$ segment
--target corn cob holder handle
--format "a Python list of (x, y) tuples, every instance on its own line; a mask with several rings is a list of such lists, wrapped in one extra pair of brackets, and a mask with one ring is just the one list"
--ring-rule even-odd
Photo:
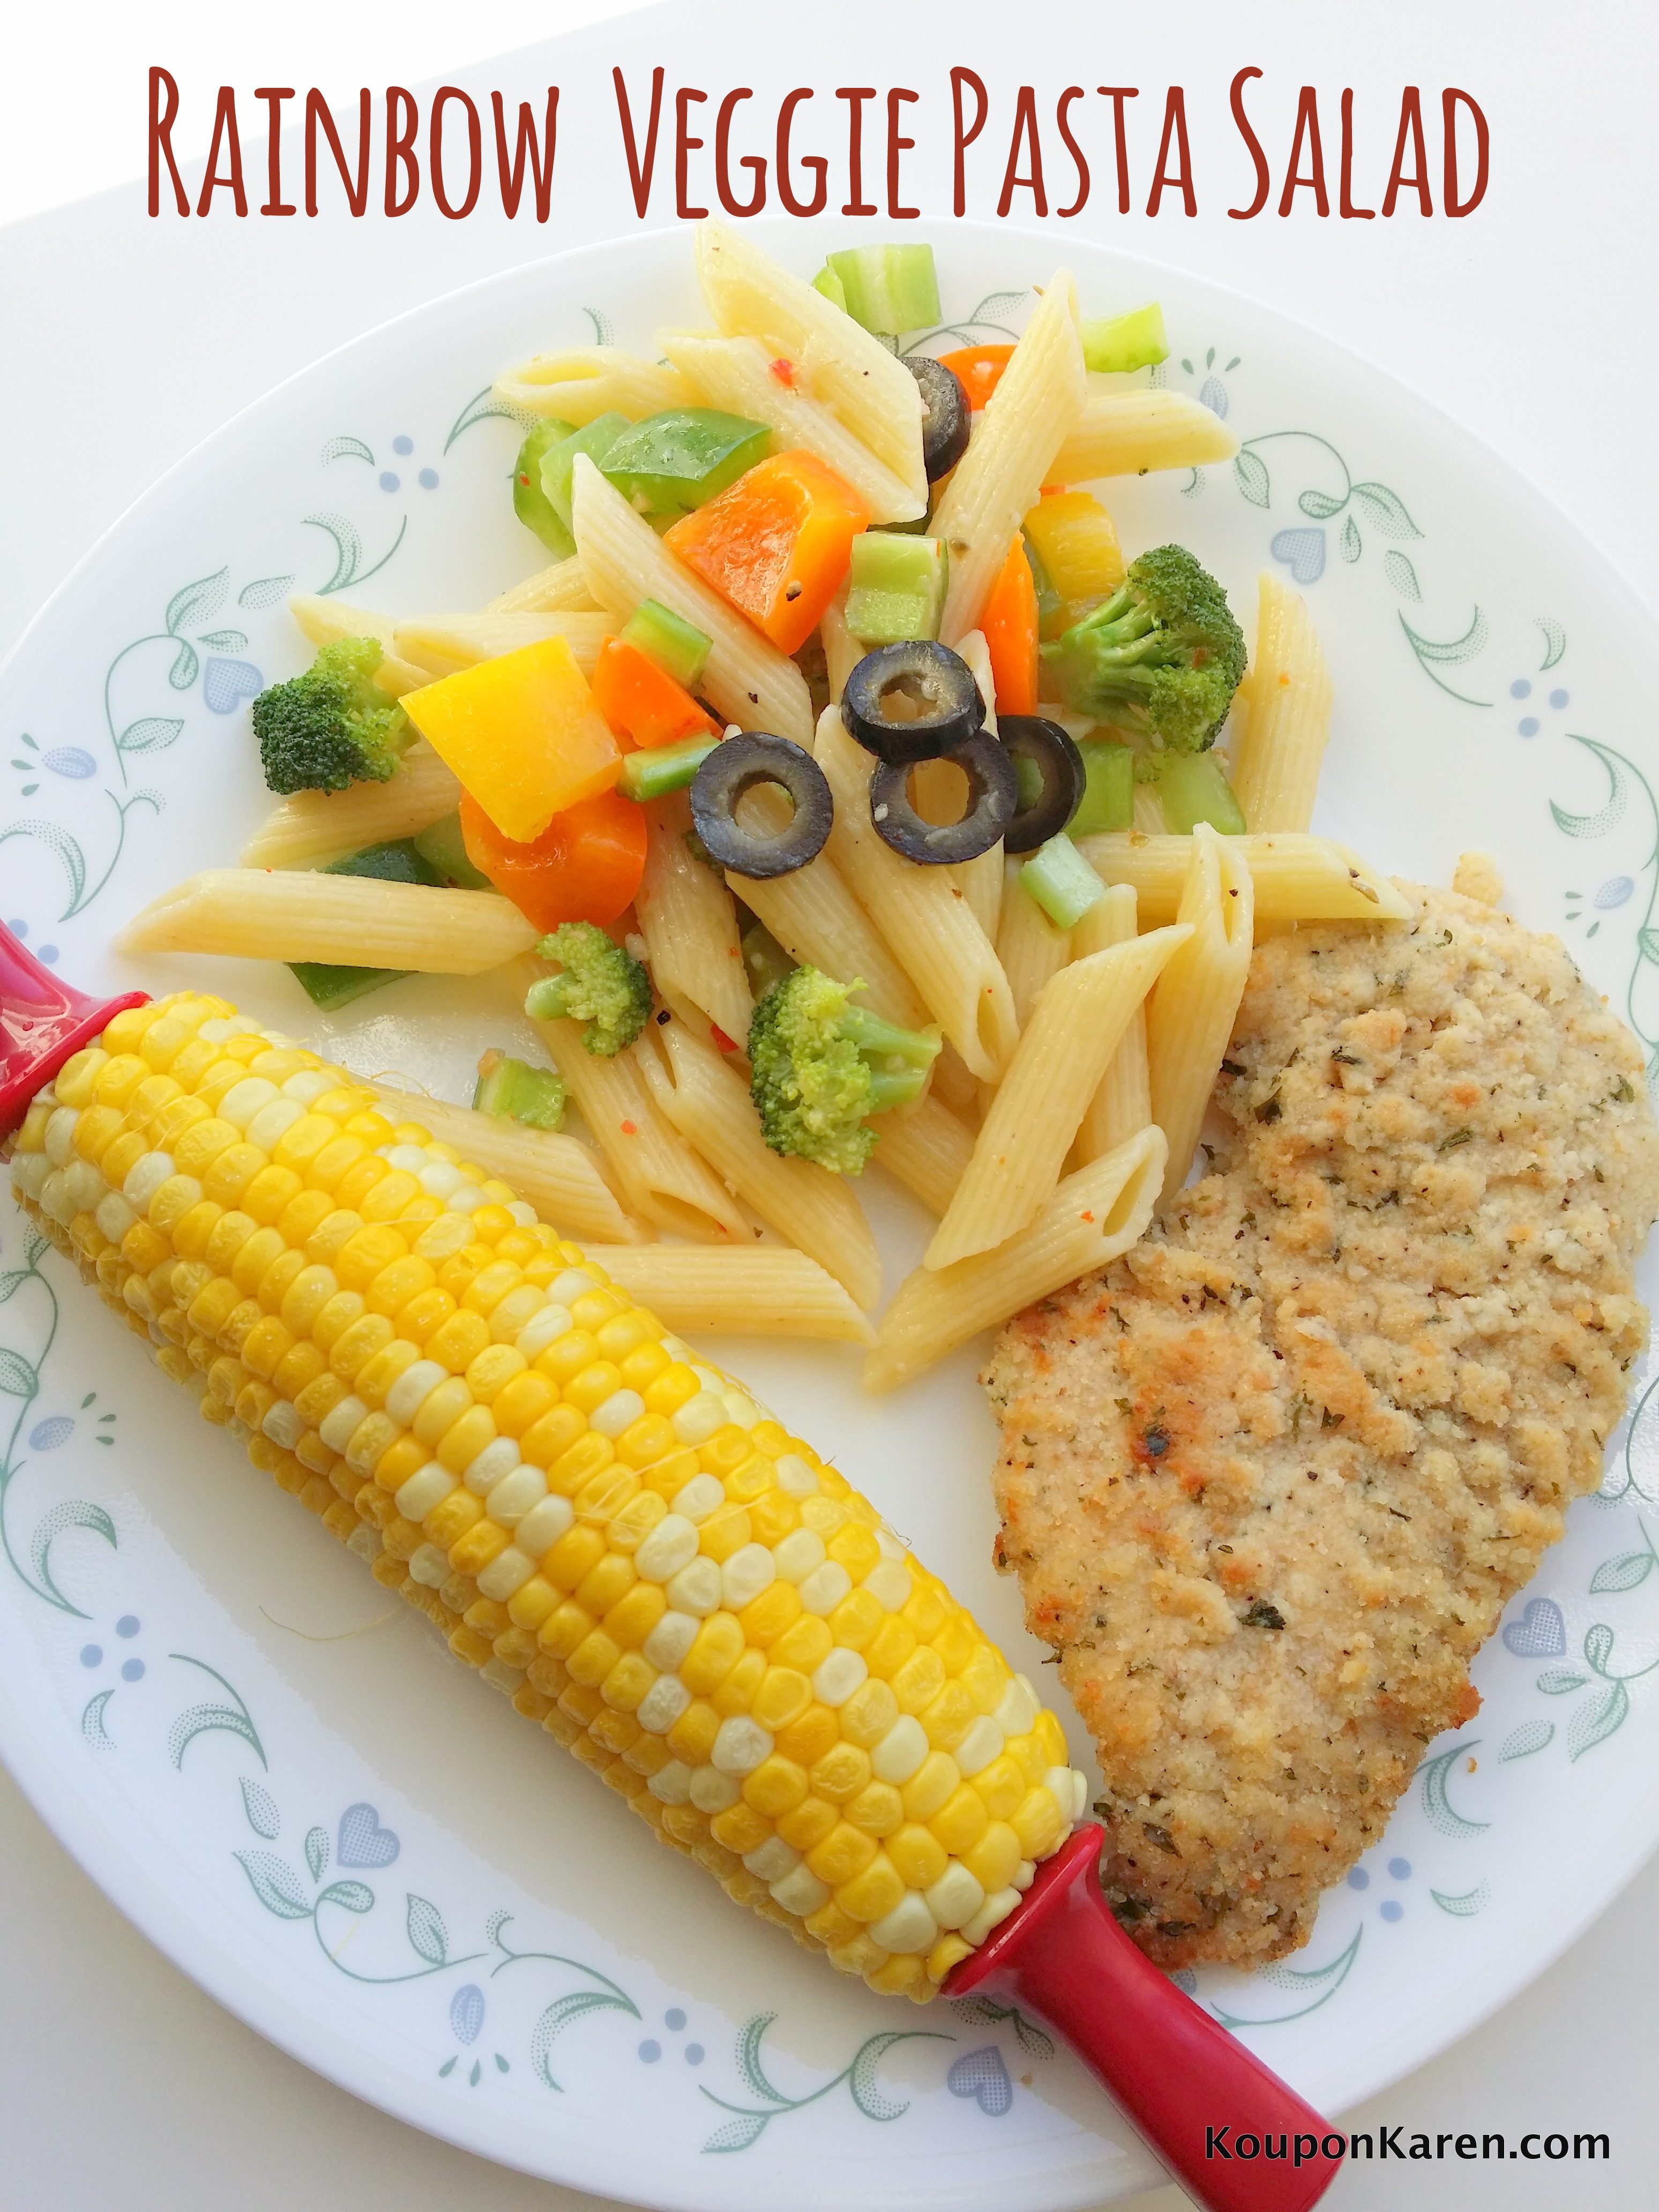
[[(1069, 2039), (1192, 2195), (1212, 2212), (1304, 2212), (1334, 2177), (1321, 2118), (1143, 1957), (1107, 1910), (1096, 1873), (1101, 1831), (1078, 1826), (1088, 1797), (1056, 1720), (959, 1605), (834, 1469), (610, 1283), (593, 1261), (416, 1123), (388, 1121), (374, 1091), (212, 997), (90, 1000), (59, 984), (0, 927), (0, 1127), (17, 1197), (203, 1412), (447, 1637), (452, 1649), (610, 1785), (665, 1843), (697, 1859), (731, 1895), (881, 1992), (921, 2001), (982, 1987), (1040, 2014)], [(1278, 2146), (1285, 2157), (1206, 2156), (1208, 2129)]]

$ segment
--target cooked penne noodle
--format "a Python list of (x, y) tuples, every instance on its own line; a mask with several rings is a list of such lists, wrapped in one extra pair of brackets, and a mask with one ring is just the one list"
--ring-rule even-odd
[(983, 1328), (997, 1324), (1062, 1286), (1103, 1267), (1139, 1239), (1150, 1221), (1167, 1150), (1160, 1130), (1150, 1126), (1118, 1150), (1068, 1177), (1055, 1190), (1029, 1227), (1003, 1246), (938, 1270), (919, 1267), (901, 1285), (878, 1325), (877, 1346), (865, 1363), (864, 1382), (872, 1392), (889, 1389), (916, 1375)]
[(1217, 415), (1190, 395), (1160, 388), (1141, 388), (1091, 393), (1047, 471), (1046, 487), (1060, 487), (1108, 477), (1196, 466), (1231, 459), (1238, 452), (1238, 441)]
[[(582, 1042), (580, 1024), (567, 1019), (532, 1022), (635, 1217), (698, 1243), (752, 1243), (755, 1226), (728, 1191), (660, 1112), (647, 1086), (640, 1042), (610, 1058), (589, 1054)], [(522, 971), (527, 981), (548, 971), (538, 963), (526, 963)]]
[(434, 888), (358, 876), (246, 868), (207, 871), (185, 880), (145, 907), (112, 942), (125, 951), (196, 952), (286, 962), (308, 962), (459, 975), (480, 974), (528, 950), (539, 933), (514, 905), (494, 893)]
[[(1069, 1164), (1075, 1170), (1115, 1149), (1152, 1120), (1145, 1003), (1134, 1011), (1081, 1121)], [(1072, 943), (1074, 957), (1080, 957), (1134, 939), (1138, 931), (1137, 900), (1131, 884), (1111, 885), (1073, 928)]]
[(1333, 696), (1330, 672), (1306, 603), (1270, 571), (1262, 571), (1259, 579), (1258, 622), (1253, 664), (1235, 700), (1229, 751), (1231, 780), (1248, 825), (1257, 832), (1306, 832), (1312, 818), (1320, 769), (1328, 738)]
[[(843, 983), (861, 981), (860, 1000), (884, 1018), (909, 1030), (926, 1026), (929, 1015), (904, 972), (826, 852), (802, 868), (771, 879), (745, 878), (728, 872), (726, 884), (797, 963), (811, 965)], [(788, 803), (781, 791), (762, 786), (746, 794), (739, 805), (739, 820), (745, 824), (777, 829), (788, 818)]]
[(753, 1004), (742, 955), (732, 897), (720, 876), (693, 855), (687, 842), (690, 829), (690, 803), (683, 792), (647, 806), (647, 842), (645, 872), (634, 903), (658, 992), (687, 1000), (740, 1048), (745, 1044)]
[(927, 503), (904, 478), (885, 465), (832, 411), (775, 373), (771, 352), (756, 338), (670, 331), (657, 333), (663, 352), (697, 389), (706, 404), (772, 427), (781, 447), (803, 449), (815, 455), (854, 489), (867, 507), (873, 524), (914, 520), (925, 514)]
[(805, 1254), (778, 1244), (759, 1244), (714, 1253), (703, 1247), (656, 1244), (617, 1249), (591, 1245), (590, 1255), (615, 1282), (675, 1331), (779, 1336), (873, 1345), (876, 1333), (840, 1283)]
[(844, 586), (827, 607), (819, 624), (819, 637), (824, 653), (829, 694), (831, 703), (840, 703), (848, 677), (864, 654), (865, 647), (847, 629), (845, 618), (847, 592)]
[(1190, 863), (1178, 910), (1178, 923), (1190, 924), (1192, 933), (1165, 965), (1152, 991), (1147, 1011), (1149, 1081), (1154, 1120), (1167, 1138), (1168, 1152), (1162, 1198), (1168, 1199), (1185, 1181), (1247, 979), (1253, 945), (1253, 886), (1241, 839), (1223, 838), (1206, 823), (1193, 832)]
[(532, 1129), (508, 1117), (478, 1113), (469, 1108), (412, 1093), (386, 1081), (369, 1078), (388, 1109), (507, 1182), (550, 1224), (564, 1235), (622, 1244), (641, 1242), (644, 1232), (624, 1212), (603, 1176), (599, 1160), (583, 1142), (565, 1133)]
[[(1003, 849), (1000, 841), (973, 860), (953, 865), (951, 872), (985, 934), (994, 943), (999, 927), (1003, 886)], [(973, 629), (958, 641), (955, 649), (974, 675), (985, 705), (985, 728), (993, 737), (998, 734), (994, 680), (988, 643), (981, 629)]]
[(799, 668), (680, 562), (586, 456), (577, 456), (573, 477), (574, 532), (590, 591), (619, 626), (649, 597), (696, 626), (712, 640), (712, 649), (700, 689), (729, 721), (789, 738), (811, 749), (813, 715), (807, 683)]
[(980, 1119), (982, 1094), (988, 1094), (995, 1085), (981, 1082), (971, 1073), (954, 1048), (946, 1043), (935, 1063), (929, 1094), (939, 1098), (948, 1109), (976, 1128)]
[(870, 820), (869, 805), (870, 757), (847, 734), (838, 708), (828, 708), (819, 720), (816, 756), (835, 796), (836, 820), (827, 850), (927, 1007), (975, 1077), (995, 1080), (1014, 1045), (1018, 1030), (1011, 992), (994, 949), (945, 867), (928, 868), (907, 860), (881, 840)]
[(1092, 954), (1060, 969), (1044, 987), (978, 1135), (971, 1161), (925, 1255), (924, 1266), (935, 1271), (1000, 1245), (1028, 1226), (1055, 1188), (1082, 1118), (1132, 1018), (1171, 959), (1188, 943), (1194, 931), (1183, 922)]
[(1005, 862), (995, 941), (997, 954), (1007, 977), (1018, 1022), (1023, 1030), (1042, 989), (1072, 957), (1071, 933), (1056, 928), (1021, 884), (1023, 861), (1011, 859)]
[[(1257, 923), (1310, 920), (1407, 920), (1412, 911), (1395, 885), (1349, 848), (1306, 833), (1249, 835), (1235, 840), (1253, 879)], [(1189, 837), (1129, 832), (1102, 834), (1079, 839), (1079, 848), (1107, 884), (1130, 883), (1137, 891), (1140, 926), (1155, 927), (1176, 917), (1193, 849)]]
[(871, 1163), (892, 1176), (937, 1217), (943, 1215), (972, 1155), (974, 1135), (931, 1091), (915, 1105), (871, 1118), (871, 1125), (879, 1139)]
[(489, 616), (545, 612), (592, 612), (599, 610), (588, 588), (580, 560), (574, 556), (540, 569), (489, 602), (482, 612)]
[(425, 672), (422, 681), (431, 681), (558, 635), (566, 638), (584, 675), (591, 675), (604, 642), (618, 627), (614, 618), (602, 612), (556, 611), (441, 615), (398, 624), (395, 633), (396, 649), (403, 660)]
[(410, 837), (456, 811), (461, 787), (450, 769), (423, 739), (417, 739), (407, 748), (396, 771), (386, 782), (363, 781), (338, 793), (303, 792), (280, 800), (239, 855), (246, 868), (311, 869), (381, 842)]
[(677, 1021), (653, 1032), (662, 1056), (641, 1047), (643, 1073), (657, 1104), (684, 1138), (760, 1218), (823, 1267), (863, 1310), (874, 1306), (881, 1293), (881, 1266), (874, 1239), (856, 1197), (844, 1179), (807, 1160), (781, 1156), (766, 1146), (746, 1083), (712, 1046), (701, 1041)]
[(380, 642), (386, 651), (374, 678), (378, 687), (395, 698), (429, 680), (423, 671), (398, 658), (392, 648), (395, 627), (393, 617), (348, 605), (331, 596), (296, 595), (289, 599), (288, 605), (303, 635), (317, 647), (346, 638), (372, 636)]
[(714, 222), (703, 222), (695, 238), (697, 273), (706, 302), (722, 334), (760, 338), (774, 356), (790, 360), (799, 387), (827, 409), (905, 484), (916, 501), (913, 514), (925, 512), (928, 488), (922, 460), (922, 406), (916, 380), (892, 353), (810, 284), (781, 268), (742, 234)]
[(1143, 836), (1160, 836), (1166, 834), (1165, 819), (1162, 805), (1155, 785), (1136, 781), (1132, 794), (1133, 824), (1133, 831)]
[(607, 412), (617, 411), (634, 421), (662, 410), (696, 404), (696, 396), (677, 370), (611, 347), (595, 345), (538, 356), (509, 369), (495, 382), (494, 392), (507, 406), (582, 427)]
[(1083, 410), (1086, 386), (1074, 281), (1063, 269), (1054, 276), (975, 427), (968, 451), (953, 471), (930, 528), (948, 544), (951, 569), (939, 636), (952, 647), (978, 624), (982, 609), (1024, 514), (1036, 504), (1055, 456)]

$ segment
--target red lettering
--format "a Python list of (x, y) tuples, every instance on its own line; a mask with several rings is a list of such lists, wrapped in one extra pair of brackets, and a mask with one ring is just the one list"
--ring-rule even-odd
[(1339, 211), (1343, 219), (1374, 219), (1376, 211), (1354, 204), (1352, 198), (1352, 90), (1346, 88), (1341, 97), (1341, 147)]
[(647, 213), (654, 167), (664, 85), (664, 70), (659, 66), (653, 71), (652, 94), (643, 161), (639, 157), (632, 112), (621, 67), (613, 67), (613, 78), (636, 214), (642, 218)]
[(1078, 197), (1072, 205), (1056, 210), (1056, 214), (1062, 218), (1074, 216), (1086, 205), (1090, 187), (1090, 173), (1084, 155), (1069, 127), (1068, 111), (1072, 105), (1083, 96), (1083, 88), (1073, 85), (1060, 94), (1057, 106), (1056, 122), (1059, 133), (1077, 168), (1079, 186)]
[[(988, 114), (988, 98), (983, 81), (971, 70), (953, 67), (950, 73), (952, 93), (954, 124), (954, 173), (953, 212), (959, 218), (966, 212), (965, 151), (980, 136)], [(965, 88), (971, 88), (977, 103), (977, 113), (972, 125), (964, 130), (963, 94)]]
[(791, 151), (790, 144), (793, 115), (798, 106), (813, 96), (811, 88), (799, 88), (788, 92), (780, 106), (777, 128), (775, 176), (780, 200), (789, 215), (805, 218), (816, 216), (824, 208), (827, 198), (827, 159), (817, 155), (801, 157), (801, 166), (816, 175), (811, 201), (801, 201), (796, 197), (790, 174)]
[(849, 202), (842, 208), (843, 215), (873, 215), (878, 211), (873, 204), (864, 202), (861, 169), (863, 103), (875, 96), (875, 88), (840, 88), (835, 96), (848, 102), (848, 159)]
[[(1032, 192), (1034, 213), (1043, 218), (1048, 211), (1033, 86), (1021, 85), (1016, 95), (1014, 124), (1004, 179), (996, 211), (1000, 219), (1007, 217), (1014, 190), (1023, 186)], [(1028, 147), (1030, 171), (1024, 177), (1017, 173), (1023, 143)]]
[[(478, 200), (482, 179), (482, 137), (480, 113), (470, 96), (458, 87), (441, 86), (433, 99), (428, 129), (428, 168), (433, 197), (441, 214), (450, 220), (461, 220), (469, 215)], [(447, 197), (443, 172), (443, 112), (447, 102), (458, 100), (466, 111), (469, 158), (469, 179), (466, 194), (459, 205), (452, 205)]]
[(331, 112), (321, 93), (313, 87), (307, 94), (305, 131), (306, 210), (313, 218), (319, 212), (317, 192), (317, 133), (319, 125), (343, 183), (353, 217), (363, 217), (367, 208), (371, 139), (371, 95), (366, 87), (359, 94), (359, 148), (356, 177), (349, 170)]
[[(229, 188), (238, 217), (246, 217), (247, 209), (236, 115), (234, 89), (224, 84), (219, 88), (214, 125), (202, 188), (196, 211), (199, 217), (209, 215), (216, 190)], [(222, 146), (228, 149), (229, 170), (223, 177), (216, 172)]]
[(1248, 82), (1264, 75), (1258, 66), (1248, 66), (1237, 72), (1230, 88), (1230, 104), (1236, 125), (1249, 149), (1255, 171), (1256, 183), (1255, 196), (1247, 208), (1231, 208), (1226, 211), (1231, 219), (1249, 220), (1260, 214), (1267, 202), (1270, 188), (1270, 170), (1264, 149), (1249, 122), (1243, 105), (1243, 88)]
[[(173, 191), (177, 213), (183, 217), (190, 216), (190, 202), (172, 149), (171, 133), (179, 107), (179, 89), (176, 81), (167, 70), (152, 65), (149, 73), (149, 164), (148, 211), (151, 218), (159, 215), (161, 162), (165, 160)], [(158, 96), (165, 87), (165, 106), (158, 107)]]
[[(1447, 216), (1462, 217), (1472, 212), (1482, 201), (1487, 187), (1490, 134), (1484, 112), (1469, 94), (1455, 88), (1445, 88), (1442, 95), (1444, 137), (1443, 157), (1443, 211)], [(1477, 167), (1474, 189), (1468, 200), (1460, 200), (1456, 143), (1457, 104), (1467, 106), (1474, 125)]]
[(1124, 103), (1128, 99), (1139, 96), (1139, 88), (1102, 87), (1097, 88), (1100, 95), (1112, 100), (1114, 110), (1114, 129), (1118, 196), (1116, 200), (1120, 214), (1128, 214), (1131, 206)]
[[(407, 88), (389, 85), (386, 93), (386, 136), (383, 208), (388, 219), (404, 216), (415, 206), (420, 190), (419, 162), (412, 149), (418, 121), (418, 105)], [(399, 175), (406, 190), (406, 197), (399, 198)]]
[[(1190, 217), (1197, 216), (1197, 206), (1191, 175), (1191, 159), (1182, 86), (1170, 86), (1166, 97), (1166, 112), (1155, 173), (1146, 210), (1149, 217), (1158, 216), (1165, 186), (1177, 186), (1181, 191), (1185, 214)], [(1167, 163), (1172, 147), (1178, 147), (1179, 167), (1173, 174), (1167, 173)]]
[[(1328, 216), (1329, 204), (1323, 166), (1316, 88), (1305, 85), (1300, 90), (1295, 128), (1284, 187), (1278, 210), (1281, 218), (1290, 216), (1297, 188), (1311, 186), (1319, 216)], [(1297, 173), (1305, 139), (1310, 149), (1312, 166), (1310, 174), (1304, 177)]]
[(738, 165), (750, 171), (753, 185), (747, 202), (738, 202), (732, 194), (730, 165), (729, 143), (733, 115), (738, 104), (752, 97), (752, 88), (739, 88), (727, 93), (718, 111), (715, 145), (716, 185), (717, 195), (724, 210), (736, 217), (751, 216), (764, 209), (766, 196), (766, 163), (763, 158), (752, 155), (741, 157)]
[(900, 156), (903, 151), (915, 149), (915, 139), (899, 135), (900, 105), (919, 101), (919, 94), (902, 88), (890, 88), (887, 97), (887, 213), (890, 220), (918, 219), (920, 209), (900, 204)]
[[(1381, 211), (1385, 219), (1393, 216), (1401, 188), (1414, 188), (1418, 193), (1420, 214), (1432, 217), (1433, 209), (1427, 170), (1427, 160), (1419, 88), (1407, 85), (1402, 94), (1401, 119), (1392, 164)], [(1411, 137), (1416, 166), (1414, 174), (1406, 175), (1402, 169), (1408, 134)]]
[(542, 158), (542, 145), (537, 136), (533, 112), (527, 101), (519, 103), (515, 147), (509, 161), (503, 99), (499, 91), (492, 91), (491, 98), (501, 194), (504, 212), (510, 220), (517, 216), (527, 167), (533, 186), (538, 222), (548, 222), (556, 149), (556, 131), (559, 87), (548, 86), (544, 122), (545, 162)]
[(707, 94), (697, 88), (681, 87), (676, 93), (677, 137), (676, 141), (676, 173), (677, 211), (681, 220), (705, 218), (710, 210), (704, 207), (692, 205), (688, 202), (690, 153), (703, 149), (704, 141), (689, 136), (689, 106), (693, 102), (706, 103)]
[(261, 216), (286, 216), (297, 213), (295, 207), (282, 199), (281, 171), (281, 102), (295, 96), (295, 88), (256, 88), (255, 97), (268, 103), (267, 143), (268, 199), (259, 209)]

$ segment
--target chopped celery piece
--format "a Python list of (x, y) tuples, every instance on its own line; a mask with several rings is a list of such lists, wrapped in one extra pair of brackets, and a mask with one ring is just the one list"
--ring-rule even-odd
[(772, 434), (768, 425), (706, 407), (672, 410), (647, 418), (620, 433), (599, 464), (606, 478), (643, 512), (675, 516), (701, 506), (738, 479), (771, 451)]
[(640, 803), (648, 803), (692, 783), (703, 761), (713, 752), (718, 741), (698, 737), (666, 745), (638, 749), (625, 755), (617, 787), (627, 798)]
[(474, 866), (466, 852), (459, 815), (454, 812), (416, 835), (410, 842), (442, 880), (459, 889), (483, 890), (492, 888), (489, 879)]
[(1162, 362), (1170, 353), (1160, 304), (1154, 302), (1138, 310), (1110, 319), (1084, 322), (1080, 327), (1086, 368), (1092, 371), (1121, 373)]
[(1085, 793), (1068, 828), (1073, 836), (1130, 830), (1133, 824), (1134, 751), (1130, 746), (1108, 740), (1085, 738), (1078, 744), (1085, 766)]
[(548, 447), (542, 456), (540, 476), (543, 491), (558, 519), (568, 530), (571, 521), (571, 487), (576, 455), (584, 453), (600, 465), (619, 436), (632, 428), (627, 417), (613, 410), (602, 415)]
[(683, 686), (692, 690), (705, 671), (713, 641), (691, 623), (653, 599), (644, 599), (619, 633), (621, 639), (639, 649)]
[(853, 539), (846, 620), (850, 634), (868, 646), (936, 637), (944, 602), (948, 563), (943, 539), (866, 531)]
[(826, 263), (812, 281), (814, 289), (845, 313), (848, 304), (846, 289), (839, 275), (830, 263)]
[[(387, 841), (330, 864), (322, 872), (368, 877), (398, 883), (441, 888), (447, 879), (411, 840)], [(325, 1011), (339, 1007), (409, 972), (374, 967), (303, 962), (287, 964), (314, 1004)]]
[(543, 487), (541, 468), (544, 457), (551, 447), (574, 434), (574, 426), (555, 417), (538, 422), (524, 440), (514, 465), (513, 497), (515, 514), (538, 537), (556, 560), (568, 558), (575, 552), (574, 542), (565, 520), (557, 513)]
[(1168, 831), (1187, 836), (1202, 821), (1225, 836), (1245, 835), (1248, 825), (1235, 793), (1213, 750), (1197, 753), (1165, 755), (1155, 782)]
[(1048, 841), (1022, 865), (1020, 884), (1058, 929), (1069, 930), (1103, 896), (1105, 885), (1064, 831)]
[(768, 989), (792, 971), (797, 964), (761, 922), (756, 921), (743, 934), (740, 940), (744, 966), (752, 995), (757, 1002)]
[(887, 337), (933, 325), (939, 322), (941, 312), (932, 246), (922, 245), (865, 246), (830, 254), (826, 267), (840, 282), (846, 311), (867, 331)]
[(558, 1073), (551, 1068), (533, 1068), (517, 1059), (494, 1050), (483, 1055), (472, 1105), (476, 1111), (514, 1119), (528, 1127), (548, 1131), (557, 1131), (562, 1121), (566, 1099), (565, 1088)]
[(1039, 638), (1045, 642), (1060, 637), (1072, 618), (1067, 603), (1056, 587), (1039, 549), (1028, 529), (1024, 532), (1025, 549), (1034, 580), (1039, 618)]

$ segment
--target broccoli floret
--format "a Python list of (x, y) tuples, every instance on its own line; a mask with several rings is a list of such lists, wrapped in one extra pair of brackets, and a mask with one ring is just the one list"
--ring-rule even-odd
[(382, 657), (382, 647), (373, 638), (347, 638), (323, 646), (308, 672), (264, 690), (252, 701), (252, 717), (267, 787), (280, 795), (305, 791), (337, 792), (359, 781), (388, 781), (414, 732), (403, 709), (371, 681)]
[(766, 1144), (780, 1154), (799, 1156), (842, 1175), (860, 1173), (878, 1139), (866, 1117), (918, 1097), (941, 1046), (938, 1031), (908, 1032), (848, 1001), (860, 982), (844, 985), (810, 966), (801, 966), (772, 984), (757, 1004), (748, 1035), (752, 1094)]
[(562, 973), (539, 980), (531, 987), (525, 1003), (526, 1014), (541, 1020), (568, 1017), (584, 1024), (583, 1043), (591, 1054), (609, 1057), (619, 1053), (640, 1034), (651, 1009), (651, 982), (646, 967), (595, 925), (586, 921), (564, 923), (539, 943), (538, 956), (560, 963)]
[(1196, 753), (1212, 744), (1246, 665), (1246, 646), (1221, 586), (1184, 548), (1172, 544), (1149, 550), (1131, 563), (1120, 590), (1042, 651), (1054, 670), (1066, 705), (1137, 740), (1145, 761), (1163, 752)]

